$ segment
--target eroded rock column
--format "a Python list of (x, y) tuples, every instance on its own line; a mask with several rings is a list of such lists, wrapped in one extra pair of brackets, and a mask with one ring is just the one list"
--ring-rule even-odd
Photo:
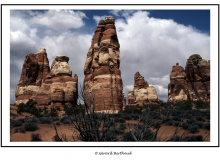
[(119, 68), (120, 66), (120, 55), (119, 48), (120, 46), (118, 40), (114, 22), (114, 18), (106, 17), (104, 21), (102, 20), (100, 21), (93, 37), (92, 44), (88, 52), (84, 68), (85, 79), (84, 80), (84, 87), (83, 85), (84, 91), (85, 101), (88, 105), (93, 107), (97, 111), (120, 110), (122, 109), (123, 104), (122, 85), (121, 72)]

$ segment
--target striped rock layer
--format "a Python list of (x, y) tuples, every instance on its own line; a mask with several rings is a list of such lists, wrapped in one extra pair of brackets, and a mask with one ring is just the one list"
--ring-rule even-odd
[(159, 100), (160, 100), (157, 94), (156, 90), (153, 86), (149, 86), (147, 82), (148, 81), (145, 81), (143, 76), (138, 72), (136, 72), (136, 73), (134, 77), (135, 84), (134, 82), (134, 87), (133, 91), (129, 91), (128, 94), (128, 105), (135, 105), (140, 104), (138, 105), (143, 106), (145, 104), (158, 104)]
[(86, 104), (94, 108), (95, 111), (110, 110), (121, 110), (123, 105), (122, 85), (121, 72), (119, 68), (120, 64), (120, 55), (119, 48), (120, 46), (118, 40), (114, 22), (114, 18), (106, 17), (104, 21), (102, 19), (99, 23), (94, 33), (92, 44), (88, 52), (84, 68), (84, 72), (85, 76), (83, 90), (84, 88), (84, 95)]
[(173, 103), (181, 101), (196, 101), (200, 99), (207, 102), (210, 102), (210, 61), (204, 60), (201, 56), (197, 54), (193, 54), (187, 60), (186, 64), (185, 69), (177, 64), (176, 66), (173, 66), (172, 71), (170, 77), (170, 83), (168, 86), (168, 102), (173, 102)]

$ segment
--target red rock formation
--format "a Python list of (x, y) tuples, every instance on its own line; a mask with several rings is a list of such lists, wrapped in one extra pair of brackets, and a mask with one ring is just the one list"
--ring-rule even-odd
[(36, 54), (30, 53), (25, 58), (19, 83), (17, 85), (15, 92), (16, 99), (15, 104), (24, 103), (25, 103), (29, 100), (27, 99), (35, 99), (35, 98), (40, 87), (42, 83), (46, 78), (46, 75), (50, 72), (49, 63), (47, 56), (46, 50), (44, 49), (39, 49), (41, 50), (37, 53)]
[(120, 64), (120, 58), (119, 45), (114, 23), (114, 18), (106, 17), (104, 22), (102, 19), (99, 23), (94, 35), (93, 38), (92, 44), (88, 52), (84, 68), (85, 79), (84, 80), (84, 91), (85, 101), (89, 106), (93, 106), (96, 111), (109, 110), (121, 110), (123, 105), (122, 84), (121, 73), (119, 68)]
[(55, 60), (54, 60), (50, 72), (48, 57), (47, 59), (47, 54), (45, 49), (40, 49), (40, 51), (36, 54), (31, 53), (27, 55), (23, 65), (21, 76), (20, 80), (15, 91), (16, 100), (15, 102), (17, 106), (20, 103), (26, 103), (30, 99), (37, 101), (37, 106), (41, 108), (46, 107), (54, 107), (58, 106), (60, 107), (65, 104), (70, 106), (74, 106), (77, 104), (78, 92), (78, 78), (76, 74), (72, 79), (72, 70), (68, 64), (69, 58), (65, 56), (56, 56)]
[(176, 69), (179, 67), (180, 69), (180, 66), (174, 66), (172, 70), (170, 78), (171, 80), (170, 84), (168, 86), (168, 102), (173, 102), (184, 101), (188, 100), (189, 101), (195, 101), (200, 99), (204, 101), (209, 102), (210, 100), (210, 61), (207, 61), (203, 59), (200, 55), (196, 54), (190, 56), (186, 63), (185, 70), (181, 67), (181, 70)]
[(139, 72), (136, 72), (134, 79), (135, 80), (134, 87), (134, 91), (130, 91), (128, 94), (128, 105), (136, 105), (138, 104), (142, 106), (145, 104), (158, 104), (159, 100), (160, 100), (158, 96), (157, 95), (156, 89), (152, 86), (149, 86), (147, 82), (148, 81), (145, 81), (143, 76), (141, 76)]
[(39, 107), (42, 108), (45, 106), (52, 105), (49, 107), (57, 107), (57, 106), (61, 107), (65, 104), (72, 107), (76, 105), (77, 104), (78, 92), (78, 78), (76, 74), (73, 79), (72, 75), (72, 71), (69, 65), (68, 64), (69, 58), (66, 56), (56, 56), (54, 61), (53, 61), (51, 69), (51, 73), (48, 74), (46, 79), (40, 88), (36, 98)]

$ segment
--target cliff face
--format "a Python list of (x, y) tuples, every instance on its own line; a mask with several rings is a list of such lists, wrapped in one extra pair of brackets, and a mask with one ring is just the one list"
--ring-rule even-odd
[(184, 71), (183, 67), (177, 65), (173, 67), (170, 77), (170, 83), (168, 86), (168, 102), (175, 102), (173, 103), (180, 101), (195, 101), (200, 99), (207, 102), (210, 102), (210, 61), (204, 60), (200, 55), (196, 54), (190, 56), (186, 63), (185, 69)]
[(93, 107), (96, 111), (107, 110), (121, 110), (123, 105), (122, 85), (121, 72), (119, 68), (120, 66), (120, 54), (119, 50), (120, 46), (118, 40), (114, 22), (114, 18), (106, 17), (104, 21), (102, 19), (99, 23), (93, 37), (92, 44), (88, 52), (84, 68), (85, 79), (84, 80), (84, 87), (83, 85), (84, 90), (85, 102)]
[(128, 95), (128, 105), (136, 105), (138, 104), (142, 106), (142, 105), (147, 104), (158, 104), (159, 100), (160, 100), (157, 94), (156, 90), (153, 86), (149, 86), (147, 82), (148, 81), (145, 81), (143, 76), (138, 72), (137, 71), (134, 77), (134, 82), (135, 80), (134, 86), (134, 90), (129, 92)]
[(46, 50), (41, 48), (40, 51), (36, 54), (31, 53), (26, 56), (23, 66), (20, 80), (15, 91), (16, 100), (15, 102), (17, 106), (20, 103), (26, 103), (30, 99), (37, 101), (37, 107), (55, 107), (57, 106), (62, 107), (62, 105), (66, 104), (70, 106), (74, 106), (77, 104), (78, 92), (78, 78), (76, 74), (72, 79), (72, 70), (68, 64), (69, 58), (65, 56), (56, 56), (54, 60), (50, 71)]

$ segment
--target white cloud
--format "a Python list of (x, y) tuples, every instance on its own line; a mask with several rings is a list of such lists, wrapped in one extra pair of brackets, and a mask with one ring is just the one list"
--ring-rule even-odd
[(83, 18), (87, 18), (85, 14), (83, 12), (77, 11), (75, 12), (71, 10), (48, 10), (48, 11), (42, 14), (40, 14), (34, 17), (31, 21), (32, 24), (38, 24), (46, 26), (55, 30), (59, 32), (63, 32), (66, 31), (71, 28), (79, 28), (83, 26), (84, 25)]
[(100, 20), (105, 20), (105, 17), (113, 17), (111, 16), (106, 16), (108, 15), (100, 16), (94, 15), (93, 18), (96, 22), (98, 24)]

